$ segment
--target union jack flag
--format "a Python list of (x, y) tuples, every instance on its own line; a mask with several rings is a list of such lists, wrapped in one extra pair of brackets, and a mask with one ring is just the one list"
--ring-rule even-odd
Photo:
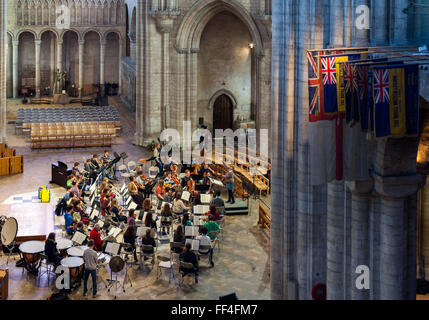
[(314, 57), (319, 56), (324, 53), (314, 52), (308, 52), (307, 54), (309, 66), (308, 68), (309, 72), (309, 78), (308, 76), (309, 86), (309, 110), (310, 122), (314, 122), (319, 121), (322, 113), (323, 105), (323, 99), (321, 99), (321, 95), (323, 95), (323, 83), (320, 77), (319, 67), (320, 57)]
[(336, 74), (336, 61), (335, 57), (324, 57), (326, 58), (321, 58), (322, 67), (323, 83), (324, 85), (328, 85), (326, 84), (332, 85), (337, 83)]
[(344, 75), (345, 89), (346, 93), (351, 92), (355, 91), (354, 90), (358, 91), (358, 84), (356, 74), (356, 66), (350, 63), (346, 63), (344, 67)]
[(390, 102), (389, 89), (389, 74), (387, 69), (377, 69), (374, 73), (374, 83), (373, 87), (374, 93), (374, 99), (376, 104), (381, 103), (385, 103)]

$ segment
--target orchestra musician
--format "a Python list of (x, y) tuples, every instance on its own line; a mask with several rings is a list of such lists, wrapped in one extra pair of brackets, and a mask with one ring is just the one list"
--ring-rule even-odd
[(111, 191), (110, 188), (105, 188), (101, 194), (100, 199), (101, 214), (104, 216), (110, 211), (111, 205), (111, 201), (114, 197), (114, 196)]
[(166, 173), (166, 176), (164, 180), (164, 185), (167, 187), (171, 187), (176, 185), (176, 182), (173, 180), (172, 175), (172, 171), (171, 173), (170, 171)]
[(94, 154), (91, 160), (91, 162), (93, 169), (94, 170), (98, 171), (100, 168), (100, 163), (98, 159), (98, 156), (95, 154)]
[(188, 192), (193, 193), (195, 189), (195, 183), (191, 176), (191, 173), (189, 169), (188, 168), (185, 172), (185, 177), (182, 179), (181, 184), (182, 187), (187, 189)]
[(164, 201), (165, 190), (164, 185), (164, 181), (162, 180), (160, 180), (156, 189), (156, 194), (157, 198), (161, 201)]
[(135, 185), (133, 186), (137, 187), (137, 191), (140, 193), (144, 193), (145, 191), (145, 187), (141, 184), (138, 182), (137, 181), (135, 177), (131, 176), (130, 179), (129, 188), (130, 190), (130, 187), (133, 188), (131, 185)]
[(135, 203), (138, 205), (137, 210), (140, 210), (143, 206), (143, 202), (145, 198), (138, 190), (137, 186), (134, 184), (133, 179), (135, 179), (134, 177), (130, 177), (130, 182), (128, 186), (128, 190), (130, 195)]
[(93, 229), (91, 231), (89, 236), (89, 240), (93, 240), (94, 242), (95, 249), (96, 251), (100, 251), (102, 250), (103, 242), (101, 239), (101, 235), (99, 231), (100, 231), (100, 227), (99, 225), (95, 225)]

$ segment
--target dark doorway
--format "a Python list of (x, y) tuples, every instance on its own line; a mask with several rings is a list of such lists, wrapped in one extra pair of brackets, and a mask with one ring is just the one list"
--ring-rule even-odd
[(224, 130), (229, 129), (233, 129), (233, 104), (231, 100), (227, 95), (223, 94), (217, 98), (214, 104), (213, 109), (213, 129), (222, 129)]

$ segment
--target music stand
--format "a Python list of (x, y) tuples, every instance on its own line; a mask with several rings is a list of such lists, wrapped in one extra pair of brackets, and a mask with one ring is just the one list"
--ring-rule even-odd
[(79, 246), (82, 246), (83, 244), (87, 238), (88, 237), (84, 234), (78, 231), (76, 231), (73, 236), (71, 240), (73, 241), (73, 243)]

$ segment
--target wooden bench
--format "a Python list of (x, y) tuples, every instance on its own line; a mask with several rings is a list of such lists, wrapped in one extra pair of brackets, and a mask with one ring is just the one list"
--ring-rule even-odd
[(269, 232), (270, 232), (270, 227), (271, 223), (270, 212), (264, 205), (260, 203), (259, 206), (259, 217), (258, 224), (262, 226), (264, 228)]
[(6, 176), (16, 174), (23, 173), (24, 167), (24, 160), (23, 156), (16, 156), (16, 150), (9, 148), (4, 144), (0, 144), (0, 176)]

